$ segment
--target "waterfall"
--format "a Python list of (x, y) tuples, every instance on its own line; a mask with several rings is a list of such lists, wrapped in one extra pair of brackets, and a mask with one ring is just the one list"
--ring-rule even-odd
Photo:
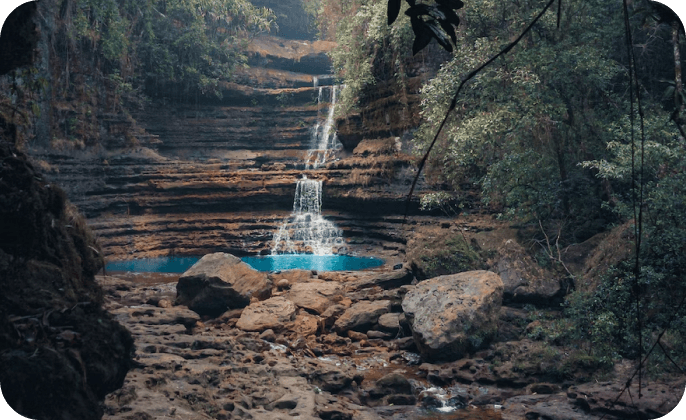
[(321, 215), (322, 197), (322, 180), (310, 180), (305, 177), (297, 182), (292, 214), (281, 226), (278, 232), (274, 235), (271, 254), (311, 252), (317, 255), (323, 255), (332, 254), (334, 246), (343, 246), (342, 233), (332, 222), (328, 221)]
[[(334, 151), (339, 150), (342, 146), (333, 127), (335, 107), (339, 86), (331, 86), (331, 98), (327, 116), (322, 127), (319, 118), (313, 129), (310, 142), (310, 148), (305, 160), (305, 169), (317, 169), (323, 166)], [(322, 87), (320, 87), (318, 98), (318, 115), (319, 113), (319, 107), (322, 97)]]
[[(342, 231), (321, 215), (322, 201), (322, 181), (308, 179), (304, 174), (302, 179), (297, 181), (292, 213), (289, 218), (284, 221), (273, 238), (271, 251), (272, 255), (283, 253), (296, 253), (311, 252), (317, 255), (325, 255), (332, 254), (335, 247), (343, 246)], [(324, 164), (334, 151), (342, 147), (336, 136), (333, 126), (334, 118), (334, 111), (338, 86), (333, 85), (331, 89), (331, 98), (326, 119), (322, 124), (319, 117), (319, 107), (322, 100), (323, 86), (319, 86), (318, 92), (317, 121), (312, 129), (310, 148), (305, 160), (305, 169), (318, 169)], [(316, 89), (319, 80), (315, 77), (313, 81)]]

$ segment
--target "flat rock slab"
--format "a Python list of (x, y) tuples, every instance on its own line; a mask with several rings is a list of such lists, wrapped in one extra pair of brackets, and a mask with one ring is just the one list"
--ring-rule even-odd
[(198, 314), (183, 307), (176, 307), (162, 308), (145, 305), (130, 307), (122, 307), (109, 311), (114, 315), (118, 321), (123, 322), (136, 323), (150, 325), (170, 325), (181, 324), (190, 329), (200, 318)]
[(503, 282), (497, 274), (487, 271), (470, 271), (457, 274), (441, 276), (420, 282), (404, 296), (402, 307), (411, 329), (418, 348), (423, 357), (430, 360), (456, 360), (463, 357), (469, 352), (482, 348), (487, 345), (497, 332), (497, 323), (503, 296)]
[(332, 304), (331, 299), (335, 296), (340, 294), (342, 290), (341, 285), (333, 282), (319, 281), (311, 281), (309, 282), (293, 284), (286, 296), (290, 300), (295, 303), (298, 307), (306, 309), (321, 314), (325, 312)]
[(383, 289), (393, 289), (404, 285), (408, 285), (413, 281), (414, 276), (411, 270), (407, 267), (396, 270), (387, 272), (375, 273), (361, 277), (348, 283), (346, 287), (349, 291), (353, 291), (365, 289), (373, 287), (380, 287)]
[(244, 263), (239, 258), (227, 253), (215, 253), (206, 255), (180, 277), (177, 286), (177, 303), (182, 304), (201, 315), (218, 316), (229, 309), (242, 308), (248, 305), (252, 296), (262, 301), (271, 295), (272, 283), (267, 274), (256, 270)]
[(269, 329), (276, 331), (284, 329), (288, 323), (294, 319), (296, 310), (295, 303), (280, 296), (276, 296), (264, 301), (256, 302), (250, 305), (244, 309), (236, 325), (237, 328), (246, 331), (263, 331)]
[(361, 301), (354, 304), (349, 308), (338, 318), (334, 324), (334, 329), (338, 334), (351, 330), (365, 332), (371, 328), (378, 320), (381, 315), (391, 312), (391, 302), (388, 300), (379, 300), (375, 301)]

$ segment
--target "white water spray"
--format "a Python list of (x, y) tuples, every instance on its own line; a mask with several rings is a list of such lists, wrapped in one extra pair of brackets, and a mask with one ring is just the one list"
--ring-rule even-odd
[[(331, 87), (331, 98), (327, 116), (322, 126), (318, 120), (312, 131), (310, 149), (305, 159), (305, 169), (317, 169), (323, 166), (336, 150), (340, 150), (342, 146), (333, 127), (335, 107), (339, 87), (335, 85)], [(319, 114), (319, 105), (322, 99), (322, 87), (320, 87), (318, 97), (318, 116)]]
[(292, 215), (283, 223), (278, 232), (274, 235), (272, 247), (272, 254), (287, 253), (310, 252), (317, 255), (323, 255), (332, 254), (334, 246), (341, 246), (343, 243), (341, 230), (321, 215), (322, 195), (322, 180), (310, 180), (305, 177), (297, 182)]

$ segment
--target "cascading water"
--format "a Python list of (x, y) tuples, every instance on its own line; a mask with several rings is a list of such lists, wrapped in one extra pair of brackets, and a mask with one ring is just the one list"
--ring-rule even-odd
[[(311, 139), (310, 149), (305, 160), (305, 169), (317, 169), (324, 165), (333, 152), (343, 147), (338, 139), (336, 133), (333, 129), (335, 105), (337, 98), (338, 86), (335, 85), (331, 87), (331, 97), (330, 104), (327, 115), (323, 125), (320, 123), (319, 118), (313, 129)], [(318, 116), (319, 114), (319, 105), (322, 99), (323, 87), (319, 87), (318, 98)]]
[[(297, 182), (292, 214), (281, 226), (274, 236), (271, 251), (272, 255), (283, 253), (311, 252), (317, 255), (328, 255), (333, 253), (334, 247), (343, 245), (342, 231), (321, 215), (322, 199), (322, 180), (311, 180), (305, 176)], [(319, 105), (322, 101), (323, 85), (318, 88), (318, 117), (312, 133), (310, 148), (305, 160), (305, 169), (317, 169), (324, 165), (333, 152), (342, 147), (336, 136), (333, 126), (334, 110), (338, 86), (333, 85), (331, 89), (331, 99), (326, 119), (322, 124), (319, 117)], [(314, 77), (314, 88), (318, 87), (318, 79)]]
[(333, 223), (327, 220), (321, 215), (322, 191), (322, 181), (310, 180), (305, 177), (297, 183), (292, 215), (283, 223), (273, 240), (272, 254), (287, 253), (295, 253), (305, 251), (318, 255), (332, 254), (334, 247), (343, 245), (342, 232)]

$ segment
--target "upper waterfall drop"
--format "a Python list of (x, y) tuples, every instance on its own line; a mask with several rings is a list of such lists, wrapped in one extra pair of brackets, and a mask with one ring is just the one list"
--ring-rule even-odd
[[(317, 169), (323, 166), (330, 157), (332, 153), (343, 148), (342, 144), (338, 139), (334, 126), (335, 107), (340, 86), (334, 84), (331, 88), (329, 107), (326, 118), (322, 124), (319, 119), (313, 128), (311, 138), (309, 151), (305, 159), (305, 169)], [(319, 87), (318, 98), (318, 117), (319, 115), (319, 109), (322, 99), (323, 86)]]

